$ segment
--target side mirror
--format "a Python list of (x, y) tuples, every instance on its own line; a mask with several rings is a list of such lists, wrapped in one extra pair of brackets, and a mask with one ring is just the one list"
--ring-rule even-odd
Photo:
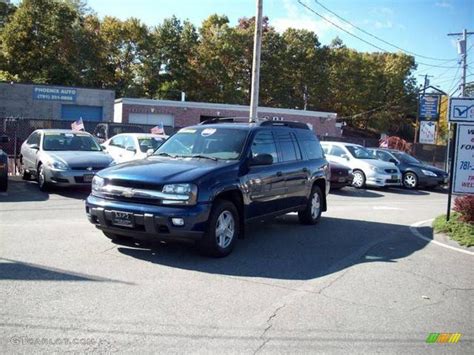
[(136, 153), (136, 149), (132, 146), (129, 146), (125, 149), (128, 151)]
[(30, 147), (30, 149), (37, 150), (39, 150), (39, 148), (38, 144), (32, 144), (28, 147)]
[(273, 163), (273, 159), (272, 155), (268, 154), (257, 154), (257, 155), (253, 157), (250, 161), (250, 165), (254, 166), (261, 165), (272, 165)]
[(396, 164), (398, 164), (398, 161), (392, 158), (388, 160), (390, 161), (389, 162)]
[(146, 156), (149, 157), (149, 156), (153, 155), (154, 151), (153, 149), (148, 149), (146, 152)]
[(107, 150), (107, 147), (105, 145), (101, 144), (100, 143), (100, 147), (105, 151)]
[(343, 154), (341, 157), (346, 160), (349, 161), (350, 159), (348, 155), (347, 154)]

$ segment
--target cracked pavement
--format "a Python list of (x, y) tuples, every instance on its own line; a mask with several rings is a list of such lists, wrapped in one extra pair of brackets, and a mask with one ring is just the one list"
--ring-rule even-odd
[[(36, 184), (17, 181), (11, 182), (9, 194), (0, 196), (0, 267), (1, 303), (0, 339), (3, 353), (52, 352), (84, 352), (95, 353), (134, 352), (263, 354), (268, 353), (439, 353), (473, 353), (474, 257), (428, 243), (412, 234), (409, 225), (432, 218), (445, 211), (447, 195), (440, 191), (368, 190), (345, 189), (329, 196), (329, 209), (318, 226), (300, 226), (295, 215), (287, 215), (272, 222), (248, 226), (246, 239), (239, 241), (233, 254), (223, 259), (211, 259), (200, 257), (192, 247), (176, 244), (114, 244), (87, 222), (83, 211), (86, 191), (58, 190), (48, 194), (38, 192)], [(459, 344), (426, 344), (425, 340), (430, 332), (463, 333)], [(431, 229), (424, 227), (418, 230), (431, 238)]]

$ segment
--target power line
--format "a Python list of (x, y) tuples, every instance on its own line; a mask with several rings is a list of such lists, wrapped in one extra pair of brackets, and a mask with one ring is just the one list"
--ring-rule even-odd
[[(332, 21), (323, 16), (307, 5), (300, 0), (298, 0), (298, 3), (304, 7), (309, 11), (313, 13), (327, 22), (331, 24), (342, 31), (348, 34), (373, 47), (378, 49), (383, 52), (389, 52), (379, 46), (372, 43), (348, 31), (342, 27), (338, 25)], [(446, 68), (450, 68), (454, 69), (455, 67), (456, 66), (451, 67), (447, 66), (435, 65), (426, 63), (418, 62), (417, 63), (417, 64), (431, 67)], [(451, 61), (453, 60), (448, 60)]]
[(449, 59), (436, 58), (422, 55), (402, 48), (383, 39), (367, 31), (360, 27), (353, 24), (353, 23), (342, 17), (319, 2), (318, 0), (314, 0), (314, 2), (324, 9), (338, 18), (344, 22), (345, 22), (353, 27), (369, 36), (378, 40), (390, 46), (400, 50), (403, 52), (422, 58), (439, 61), (452, 61), (457, 60), (457, 58)]

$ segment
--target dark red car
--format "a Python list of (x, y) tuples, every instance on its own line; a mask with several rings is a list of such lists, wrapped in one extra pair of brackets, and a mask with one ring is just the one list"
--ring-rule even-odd
[(330, 168), (330, 187), (332, 190), (339, 189), (346, 186), (351, 186), (353, 179), (352, 169), (350, 167), (334, 162), (329, 162)]

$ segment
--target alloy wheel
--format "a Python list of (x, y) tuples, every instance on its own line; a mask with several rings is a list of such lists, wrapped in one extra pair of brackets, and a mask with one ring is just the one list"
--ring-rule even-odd
[(225, 209), (219, 216), (217, 220), (215, 232), (216, 240), (219, 247), (223, 249), (227, 248), (231, 243), (234, 237), (235, 233), (235, 221), (232, 213)]
[(311, 216), (315, 219), (319, 216), (320, 210), (320, 198), (318, 193), (314, 193), (313, 196), (311, 203)]

